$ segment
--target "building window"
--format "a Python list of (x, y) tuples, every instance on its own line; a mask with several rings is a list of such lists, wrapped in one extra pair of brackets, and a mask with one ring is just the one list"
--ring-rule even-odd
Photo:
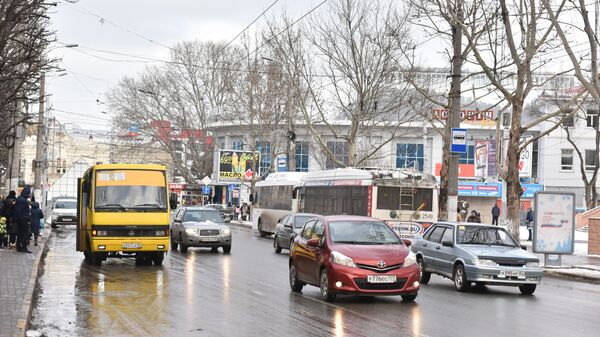
[[(333, 154), (335, 158), (342, 163), (347, 166), (349, 162), (348, 161), (348, 146), (347, 142), (343, 141), (338, 141), (334, 142), (327, 142), (327, 147)], [(326, 165), (326, 169), (332, 169), (336, 168), (340, 166), (330, 158), (327, 156)]]
[(587, 111), (586, 117), (587, 123), (587, 127), (592, 127), (596, 129), (598, 129), (599, 125), (599, 110), (589, 109)]
[(585, 150), (585, 169), (591, 171), (595, 170), (598, 164), (598, 153), (594, 150)]
[(218, 137), (218, 144), (220, 148), (220, 149), (224, 149), (225, 147), (225, 137)]
[(468, 145), (467, 148), (467, 152), (465, 153), (461, 153), (460, 155), (459, 164), (474, 164), (474, 145)]
[(237, 139), (233, 141), (233, 150), (243, 150), (243, 140), (239, 139)]
[(424, 149), (423, 144), (407, 144), (401, 143), (397, 145), (396, 164), (396, 168), (414, 168), (419, 171), (423, 171), (424, 165)]
[(573, 110), (574, 109), (567, 109), (564, 113), (565, 116), (569, 116), (563, 120), (563, 126), (568, 127), (574, 127), (575, 123), (575, 115), (572, 114)]
[(260, 157), (259, 174), (263, 175), (270, 172), (271, 164), (271, 146), (270, 142), (266, 141), (262, 142), (256, 141), (256, 151), (260, 153)]
[(572, 171), (573, 169), (573, 150), (571, 149), (561, 149), (561, 170), (566, 171)]
[(295, 144), (295, 170), (298, 172), (308, 172), (309, 149), (309, 144), (306, 142), (299, 142)]

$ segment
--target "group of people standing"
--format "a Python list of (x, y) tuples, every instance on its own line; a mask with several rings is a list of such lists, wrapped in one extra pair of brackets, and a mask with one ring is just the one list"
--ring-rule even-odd
[(10, 248), (14, 247), (18, 252), (30, 253), (28, 246), (33, 233), (34, 245), (37, 245), (40, 229), (40, 225), (44, 215), (40, 207), (39, 203), (32, 198), (30, 187), (24, 187), (18, 198), (15, 191), (10, 191), (8, 196), (2, 200), (0, 200), (2, 208), (0, 211), (0, 248)]

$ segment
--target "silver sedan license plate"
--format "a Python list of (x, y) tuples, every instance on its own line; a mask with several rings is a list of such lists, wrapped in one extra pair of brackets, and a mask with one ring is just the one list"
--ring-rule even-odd
[(200, 241), (205, 242), (218, 242), (219, 240), (219, 238), (208, 237), (207, 237), (200, 238)]
[(396, 275), (368, 275), (367, 278), (367, 282), (370, 283), (392, 283), (396, 282)]
[(142, 244), (140, 243), (123, 243), (122, 246), (122, 248), (127, 249), (137, 249), (142, 248)]
[(498, 276), (501, 277), (512, 277), (525, 278), (525, 273), (524, 271), (510, 270), (501, 270)]

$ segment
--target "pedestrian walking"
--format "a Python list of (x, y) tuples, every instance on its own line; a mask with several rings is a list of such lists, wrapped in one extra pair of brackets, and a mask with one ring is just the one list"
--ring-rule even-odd
[(531, 208), (529, 208), (529, 209), (526, 216), (526, 224), (528, 231), (528, 237), (527, 241), (532, 241), (532, 229), (534, 217), (533, 212)]
[(32, 253), (27, 248), (29, 240), (31, 227), (30, 228), (30, 223), (31, 217), (30, 208), (28, 198), (30, 197), (31, 191), (27, 185), (22, 191), (20, 195), (17, 199), (15, 203), (13, 216), (13, 220), (11, 224), (16, 226), (16, 230), (17, 240), (16, 244), (17, 248), (17, 251), (28, 253)]
[(244, 221), (248, 220), (247, 219), (248, 204), (244, 202), (241, 206), (240, 208), (241, 218)]
[(3, 215), (6, 219), (6, 227), (8, 239), (10, 244), (14, 245), (16, 241), (16, 225), (13, 225), (12, 222), (16, 200), (16, 193), (14, 190), (9, 192), (9, 195), (4, 199), (3, 206)]
[(40, 231), (41, 226), (41, 222), (44, 218), (44, 214), (42, 210), (40, 209), (39, 204), (38, 202), (33, 202), (31, 208), (31, 233), (33, 234), (34, 238), (34, 246), (38, 246), (38, 239)]
[(8, 247), (7, 229), (6, 226), (6, 218), (2, 216), (1, 218), (0, 216), (0, 248), (7, 247)]
[(492, 215), (492, 225), (498, 226), (498, 220), (500, 213), (500, 209), (496, 203), (495, 203), (491, 211)]
[(235, 212), (235, 217), (236, 221), (239, 221), (240, 219), (240, 213), (241, 209), (239, 205), (236, 205)]
[(472, 209), (471, 214), (467, 219), (467, 222), (476, 223), (481, 223), (481, 219), (477, 212), (478, 211), (473, 210)]

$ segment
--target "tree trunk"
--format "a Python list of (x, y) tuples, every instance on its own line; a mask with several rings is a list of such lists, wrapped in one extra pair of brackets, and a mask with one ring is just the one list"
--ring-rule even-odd
[(356, 151), (356, 144), (355, 140), (349, 140), (347, 141), (348, 149), (348, 159), (347, 166), (350, 167), (354, 167), (356, 163), (356, 156), (357, 158)]
[(585, 184), (585, 201), (586, 207), (588, 210), (593, 208), (592, 190), (592, 186), (589, 182), (588, 184)]
[(519, 178), (520, 143), (521, 133), (521, 118), (523, 105), (515, 99), (513, 103), (513, 111), (511, 131), (507, 151), (507, 168), (506, 179), (507, 189), (506, 193), (507, 199), (507, 218), (509, 231), (518, 241), (519, 237), (520, 213), (520, 198), (523, 193)]
[(442, 165), (440, 173), (440, 186), (438, 202), (439, 207), (439, 211), (438, 216), (439, 220), (455, 221), (457, 219), (448, 219), (447, 201), (448, 199), (448, 169), (449, 161), (450, 145), (447, 140), (450, 136), (450, 129), (447, 125), (446, 127), (443, 148), (443, 156)]

